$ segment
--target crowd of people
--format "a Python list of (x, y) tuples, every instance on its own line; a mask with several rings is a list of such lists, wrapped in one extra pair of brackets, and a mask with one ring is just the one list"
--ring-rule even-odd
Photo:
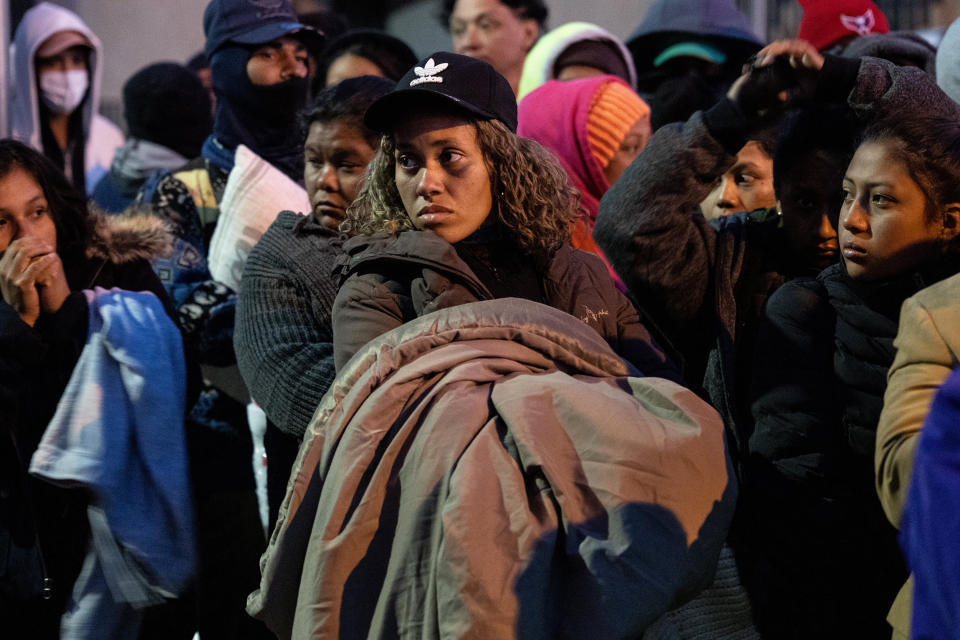
[(12, 38), (9, 137), (0, 144), (0, 628), (10, 638), (585, 638), (951, 638), (960, 627), (960, 149), (960, 18), (936, 44), (891, 27), (871, 0), (805, 0), (796, 38), (764, 43), (732, 0), (656, 0), (626, 42), (592, 22), (570, 22), (548, 31), (544, 0), (442, 0), (440, 15), (453, 49), (418, 58), (408, 43), (375, 29), (353, 28), (332, 11), (297, 16), (288, 0), (210, 0), (203, 17), (205, 47), (184, 64), (157, 62), (134, 73), (123, 86), (123, 128), (99, 114), (102, 43), (75, 12), (44, 1), (25, 12)]

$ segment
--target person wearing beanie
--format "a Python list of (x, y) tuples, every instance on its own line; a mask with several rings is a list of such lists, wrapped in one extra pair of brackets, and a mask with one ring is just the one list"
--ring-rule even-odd
[(94, 189), (90, 199), (107, 213), (119, 213), (131, 204), (148, 178), (158, 172), (166, 172), (179, 168), (198, 155), (204, 141), (211, 131), (212, 123), (208, 93), (196, 75), (181, 65), (168, 61), (147, 66), (130, 77), (123, 87), (124, 110), (129, 136), (123, 146), (117, 150), (110, 170)]
[(116, 150), (125, 140), (118, 127), (99, 114), (103, 53), (100, 40), (74, 12), (48, 2), (41, 2), (27, 11), (17, 27), (12, 44), (12, 81), (9, 106), (10, 136), (43, 153), (60, 169), (79, 192), (89, 194), (100, 179), (107, 173)]
[(797, 37), (810, 43), (820, 51), (835, 53), (844, 47), (853, 39), (872, 34), (887, 34), (890, 30), (886, 17), (876, 4), (870, 0), (799, 0), (803, 12)]
[(602, 258), (615, 282), (621, 283), (591, 236), (600, 199), (643, 148), (650, 136), (650, 109), (643, 100), (618, 77), (605, 75), (563, 82), (553, 79), (530, 93), (518, 104), (518, 135), (533, 139), (554, 153), (579, 192), (580, 217), (577, 221), (570, 242), (576, 248), (594, 253)]
[(684, 121), (697, 110), (706, 110), (718, 101), (741, 72), (742, 65), (764, 44), (752, 31), (747, 17), (732, 0), (656, 0), (647, 11), (641, 24), (627, 40), (626, 46), (632, 53), (638, 77), (636, 91), (651, 105), (652, 129), (656, 132), (663, 124)]
[(632, 57), (621, 40), (601, 27), (587, 22), (571, 22), (554, 29), (540, 38), (529, 53), (525, 61), (518, 92), (518, 102), (538, 87), (551, 80), (566, 80), (599, 75), (613, 75), (623, 79), (631, 89), (636, 86), (636, 75)]
[(194, 478), (198, 516), (200, 572), (197, 590), (201, 637), (269, 637), (264, 627), (245, 614), (246, 595), (257, 585), (259, 557), (266, 543), (260, 519), (252, 465), (253, 445), (247, 414), (248, 394), (237, 371), (233, 342), (236, 291), (213, 278), (206, 260), (236, 149), (241, 144), (298, 183), (303, 180), (303, 133), (296, 116), (307, 100), (309, 48), (319, 49), (323, 37), (298, 22), (289, 0), (211, 0), (204, 12), (205, 53), (209, 59), (217, 104), (212, 133), (204, 141), (199, 156), (179, 168), (145, 184), (136, 202), (148, 206), (170, 225), (176, 237), (172, 256), (154, 261), (154, 268), (173, 298), (184, 333), (185, 347), (194, 351), (205, 372), (205, 388), (190, 417), (200, 460)]

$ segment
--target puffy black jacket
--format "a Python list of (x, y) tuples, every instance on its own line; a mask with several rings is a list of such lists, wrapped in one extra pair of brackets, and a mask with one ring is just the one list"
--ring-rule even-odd
[(907, 297), (960, 269), (960, 262), (952, 255), (891, 280), (877, 283), (857, 283), (848, 277), (841, 263), (826, 270), (815, 279), (799, 279), (787, 283), (769, 299), (765, 320), (759, 331), (752, 389), (754, 429), (750, 437), (744, 509), (748, 519), (755, 568), (758, 626), (771, 637), (889, 637), (885, 615), (906, 575), (893, 528), (885, 518), (874, 489), (873, 458), (876, 429), (882, 407), (887, 371), (893, 361), (900, 306)]

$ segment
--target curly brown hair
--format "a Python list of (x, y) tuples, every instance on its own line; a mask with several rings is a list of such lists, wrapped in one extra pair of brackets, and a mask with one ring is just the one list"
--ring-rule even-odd
[[(495, 213), (500, 224), (509, 231), (520, 250), (536, 259), (547, 260), (570, 239), (571, 228), (578, 215), (579, 194), (570, 183), (567, 174), (551, 153), (532, 140), (515, 135), (501, 122), (494, 120), (480, 120), (471, 122), (476, 129), (476, 138), (490, 176)], [(368, 234), (380, 231), (394, 233), (415, 228), (404, 207), (395, 183), (396, 148), (392, 136), (384, 135), (380, 149), (370, 164), (364, 185), (348, 210), (341, 230), (353, 234)]]

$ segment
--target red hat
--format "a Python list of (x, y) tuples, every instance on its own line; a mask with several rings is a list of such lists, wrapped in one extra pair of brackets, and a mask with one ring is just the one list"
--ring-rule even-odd
[(861, 36), (877, 33), (884, 34), (889, 32), (889, 26), (886, 18), (877, 6), (869, 0), (798, 0), (804, 11), (799, 28), (798, 37), (811, 43), (819, 50), (823, 50), (846, 36)]

